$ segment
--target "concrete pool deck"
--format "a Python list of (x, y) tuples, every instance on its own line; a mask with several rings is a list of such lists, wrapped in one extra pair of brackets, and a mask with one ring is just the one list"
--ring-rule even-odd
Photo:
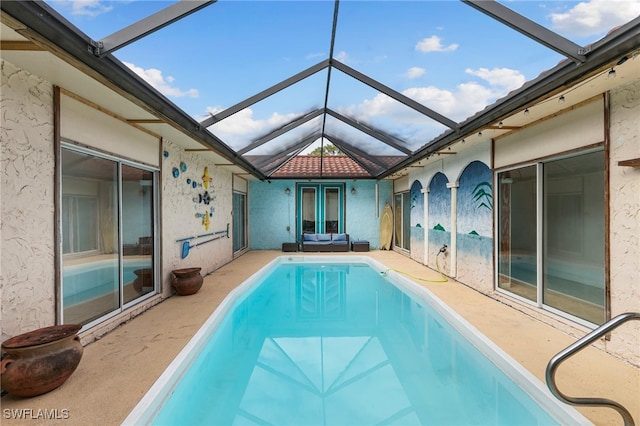
[[(2, 425), (32, 424), (63, 425), (117, 425), (121, 423), (180, 351), (231, 290), (277, 256), (296, 254), (276, 251), (249, 251), (206, 277), (202, 289), (195, 296), (171, 297), (85, 347), (83, 358), (76, 372), (58, 390), (33, 398), (18, 398), (7, 395), (1, 398)], [(543, 382), (546, 365), (551, 357), (575, 341), (572, 337), (522, 312), (456, 282), (431, 283), (413, 280), (426, 287)], [(613, 399), (629, 409), (636, 422), (640, 424), (640, 370), (593, 347), (589, 347), (561, 366), (557, 375), (557, 383), (562, 391), (570, 396), (591, 397), (595, 396)], [(398, 253), (390, 251), (373, 251), (366, 253), (339, 253), (339, 255), (367, 255), (391, 268), (428, 279), (439, 279), (438, 273)], [(622, 425), (621, 417), (612, 409), (602, 407), (579, 408), (580, 412), (597, 425)], [(17, 415), (28, 416), (26, 420), (16, 419)], [(44, 419), (45, 414), (56, 418)]]

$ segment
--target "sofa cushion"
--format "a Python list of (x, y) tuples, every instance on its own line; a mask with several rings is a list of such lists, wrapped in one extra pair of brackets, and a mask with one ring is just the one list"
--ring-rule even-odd
[(316, 234), (317, 236), (317, 240), (322, 242), (323, 241), (331, 241), (331, 234)]
[(317, 238), (317, 234), (303, 234), (303, 241), (308, 242), (314, 242), (318, 240)]
[(344, 233), (341, 233), (337, 234), (332, 234), (332, 241), (337, 242), (343, 241), (346, 242), (346, 234)]

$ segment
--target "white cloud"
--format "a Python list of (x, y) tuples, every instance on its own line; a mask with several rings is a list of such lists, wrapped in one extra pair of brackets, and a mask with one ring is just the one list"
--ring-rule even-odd
[(636, 0), (588, 0), (590, 1), (580, 2), (571, 9), (563, 13), (553, 13), (550, 16), (554, 29), (570, 36), (591, 36), (600, 34), (608, 31), (637, 17), (640, 13), (640, 2)]
[(480, 68), (476, 70), (468, 69), (464, 70), (468, 74), (476, 76), (486, 81), (496, 90), (500, 91), (505, 90), (507, 92), (523, 85), (526, 81), (524, 76), (518, 71), (506, 68), (495, 68), (491, 70), (484, 68)]
[[(265, 119), (258, 119), (254, 117), (254, 112), (251, 108), (247, 108), (213, 125), (210, 129), (213, 133), (233, 148), (237, 150), (245, 146), (247, 142), (260, 136), (273, 129), (278, 128), (285, 124), (290, 122), (296, 118), (297, 114), (282, 114), (275, 112)], [(218, 107), (207, 107), (207, 113), (213, 115), (224, 110), (224, 108)], [(198, 122), (208, 118), (208, 116), (203, 117), (199, 117)]]
[(198, 90), (192, 88), (185, 91), (172, 85), (175, 81), (174, 77), (170, 76), (163, 77), (162, 71), (154, 68), (144, 69), (127, 62), (122, 62), (128, 67), (152, 86), (166, 96), (175, 98), (182, 97), (198, 98), (199, 94)]
[(416, 44), (415, 50), (426, 53), (433, 52), (447, 52), (454, 51), (460, 46), (457, 44), (451, 44), (447, 46), (443, 46), (441, 39), (438, 36), (434, 35), (423, 39)]
[(320, 57), (324, 57), (326, 54), (324, 53), (320, 53), (321, 52), (317, 53), (311, 53), (306, 55), (306, 59), (311, 60), (311, 59), (315, 59)]
[[(403, 91), (403, 94), (421, 103), (431, 109), (455, 121), (461, 121), (475, 113), (511, 91), (521, 86), (525, 81), (524, 76), (517, 71), (503, 68), (498, 68), (491, 70), (483, 68), (476, 70), (467, 69), (467, 73), (482, 79), (485, 83), (471, 81), (460, 84), (453, 90), (441, 89), (434, 86), (413, 87)], [(364, 101), (358, 105), (353, 105), (340, 111), (370, 123), (378, 119), (391, 117), (398, 122), (409, 125), (418, 116), (414, 113), (408, 114), (408, 108), (384, 94), (379, 94), (373, 98)]]
[(100, 14), (108, 12), (114, 8), (111, 6), (107, 6), (103, 1), (97, 0), (70, 0), (69, 3), (71, 3), (71, 11), (73, 15), (81, 15), (93, 17), (100, 15)]
[(344, 51), (340, 51), (335, 55), (334, 56), (338, 61), (346, 64), (349, 59), (349, 58), (348, 54)]
[(424, 75), (426, 71), (424, 68), (418, 67), (413, 67), (409, 68), (405, 75), (406, 75), (407, 78), (411, 79), (415, 79), (419, 78)]

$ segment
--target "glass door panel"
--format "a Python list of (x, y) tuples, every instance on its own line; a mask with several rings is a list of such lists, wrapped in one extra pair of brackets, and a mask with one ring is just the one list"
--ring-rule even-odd
[(324, 229), (325, 233), (339, 233), (339, 193), (338, 188), (325, 188), (324, 195), (324, 208), (325, 206)]
[(120, 307), (118, 208), (118, 163), (71, 150), (63, 149), (61, 154), (62, 170), (61, 184), (62, 200), (61, 210), (63, 259), (62, 264), (62, 289), (63, 323), (85, 324)]
[(593, 153), (544, 163), (544, 238), (543, 303), (596, 324), (604, 323), (605, 283), (605, 214), (604, 191), (604, 153), (601, 151)]
[(498, 215), (498, 287), (505, 289), (520, 296), (533, 301), (537, 301), (537, 189), (536, 166), (532, 165), (518, 169), (498, 173), (499, 190)]
[(403, 219), (402, 223), (403, 229), (402, 247), (406, 250), (410, 250), (411, 230), (411, 222), (410, 217), (411, 211), (411, 207), (410, 192), (402, 193), (403, 199), (402, 205), (403, 209), (402, 217)]
[(246, 247), (246, 194), (235, 192), (233, 194), (233, 251), (236, 252)]
[(411, 209), (410, 196), (409, 192), (395, 194), (394, 199), (394, 226), (395, 230), (394, 235), (394, 245), (399, 248), (410, 250), (411, 223), (410, 219)]
[(316, 226), (316, 188), (302, 188), (301, 210), (302, 226), (302, 233), (314, 233), (318, 232)]
[(402, 221), (403, 217), (402, 212), (402, 194), (395, 194), (394, 201), (394, 237), (394, 245), (398, 247), (402, 247), (402, 238), (403, 230)]
[(153, 216), (154, 184), (152, 172), (127, 165), (122, 165), (122, 218), (123, 254), (123, 299), (124, 305), (137, 298), (154, 290), (153, 258), (154, 248), (154, 220)]

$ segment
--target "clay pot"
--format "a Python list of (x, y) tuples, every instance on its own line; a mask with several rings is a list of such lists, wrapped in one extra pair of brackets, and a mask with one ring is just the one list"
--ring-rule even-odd
[(201, 267), (194, 267), (192, 268), (177, 269), (172, 271), (174, 275), (172, 282), (172, 286), (178, 295), (191, 295), (197, 293), (203, 284), (203, 277), (200, 275)]
[(2, 389), (15, 396), (28, 397), (44, 394), (62, 385), (71, 375), (75, 370), (79, 363), (83, 353), (83, 347), (77, 335), (82, 326), (75, 324), (66, 324), (40, 328), (8, 339), (2, 343), (2, 351), (6, 353), (0, 364), (1, 382)]
[(138, 269), (133, 271), (137, 278), (133, 282), (133, 288), (139, 293), (143, 293), (143, 290), (145, 290), (145, 287), (153, 289), (153, 270), (150, 268), (144, 268)]

